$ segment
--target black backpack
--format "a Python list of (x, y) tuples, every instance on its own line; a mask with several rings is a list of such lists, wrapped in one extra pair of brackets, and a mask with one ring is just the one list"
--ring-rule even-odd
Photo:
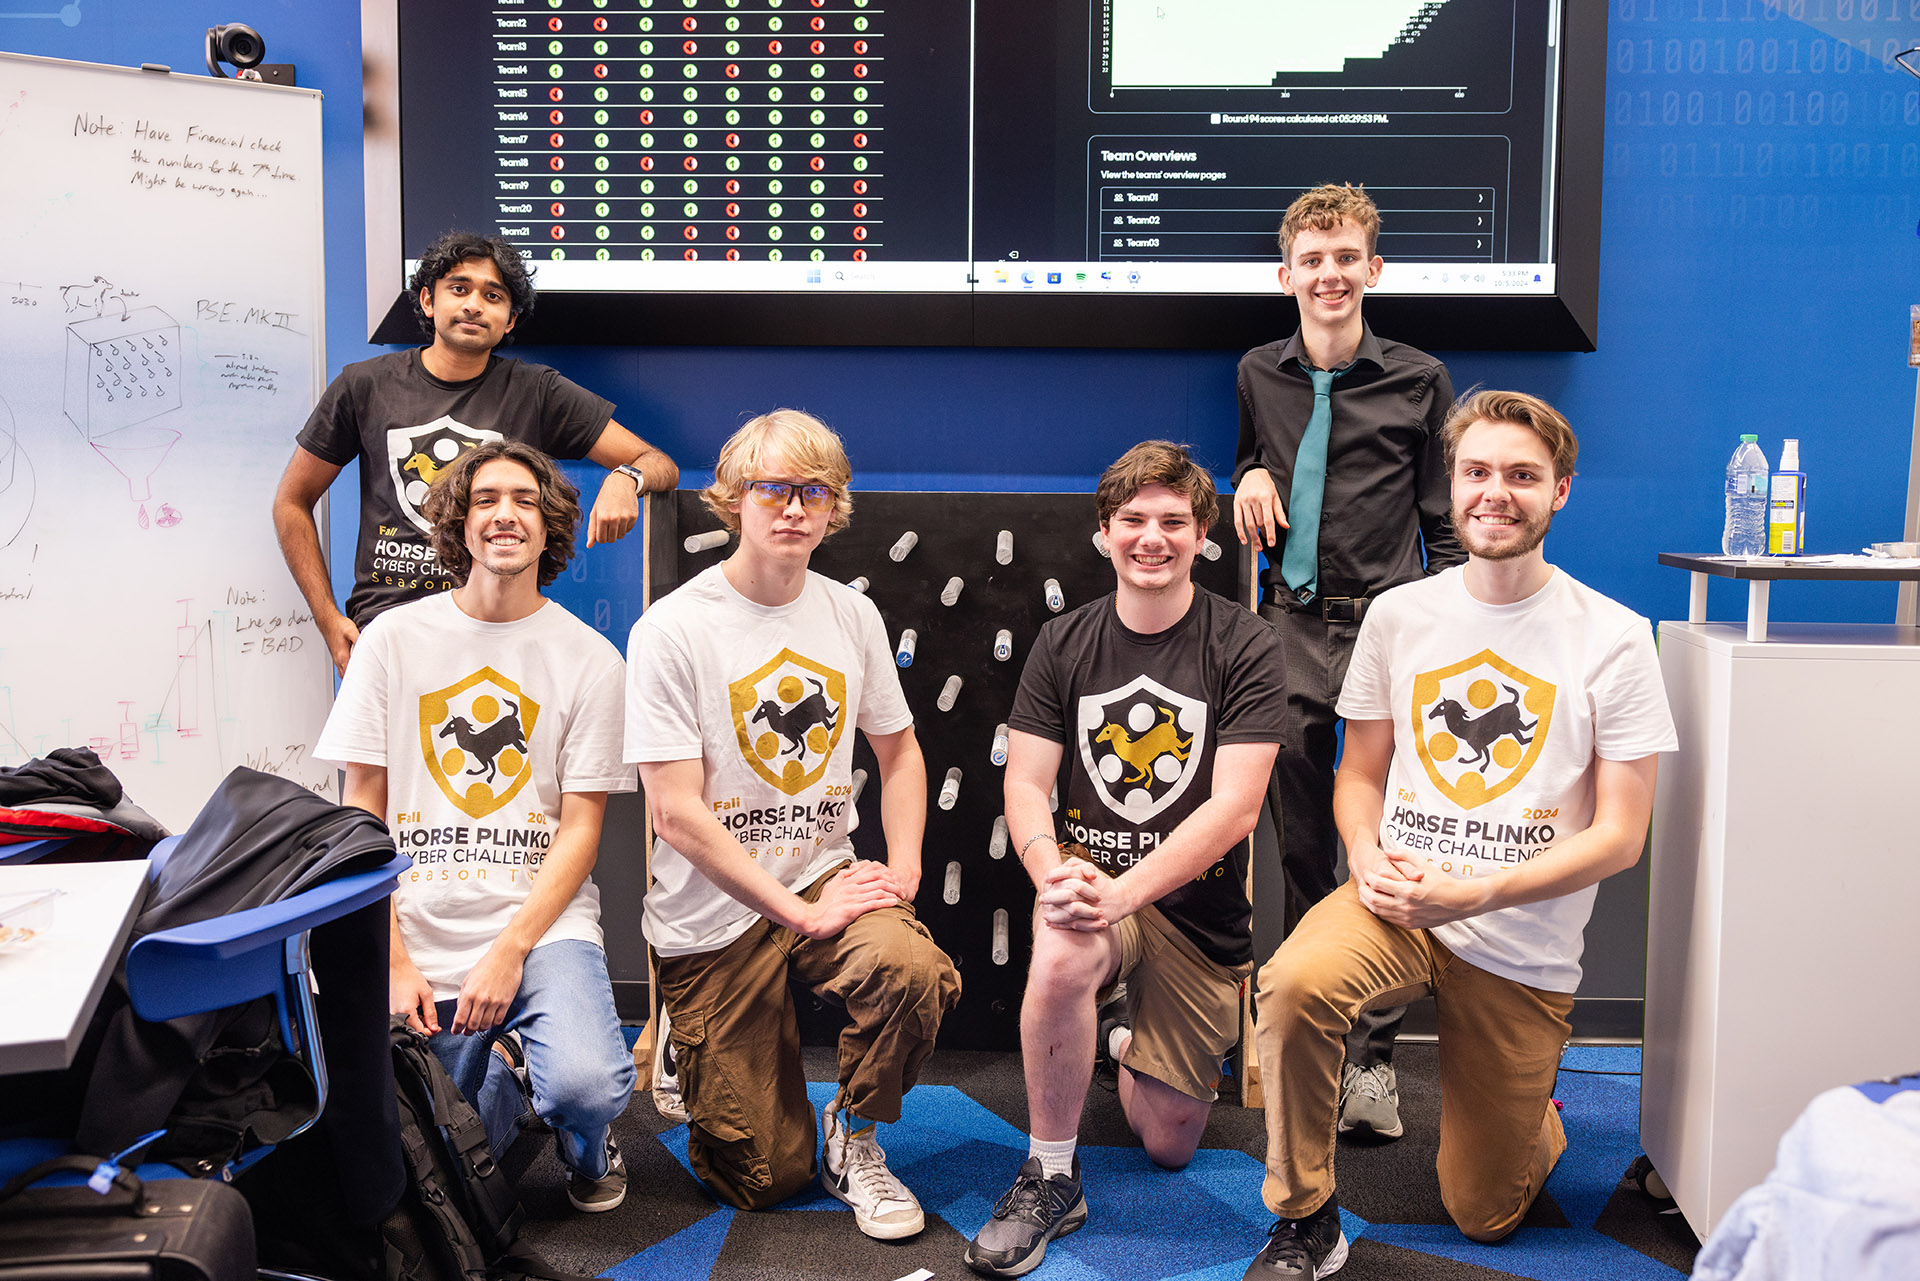
[(387, 1257), (385, 1274), (389, 1281), (477, 1281), (527, 1277), (553, 1281), (581, 1281), (552, 1267), (517, 1238), (525, 1214), (516, 1193), (491, 1154), (482, 1122), (420, 1035), (396, 1015), (391, 1035), (401, 1138), (408, 1180), (400, 1204), (382, 1227)]

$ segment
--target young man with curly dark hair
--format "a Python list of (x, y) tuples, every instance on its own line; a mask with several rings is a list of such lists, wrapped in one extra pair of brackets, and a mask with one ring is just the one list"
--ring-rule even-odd
[(607, 793), (634, 789), (635, 772), (621, 762), (625, 666), (616, 648), (539, 591), (565, 570), (580, 514), (577, 491), (548, 457), (518, 441), (493, 441), (466, 452), (440, 473), (424, 501), (438, 558), (458, 584), (451, 591), (397, 606), (368, 625), (315, 752), (347, 769), (346, 801), (381, 817), (415, 865), (393, 896), (389, 1007), (422, 1034), (481, 1114), (496, 1156), (510, 1145), (527, 1104), (552, 1126), (573, 1206), (584, 1212), (609, 1211), (624, 1200), (627, 1173), (608, 1131), (631, 1095), (634, 1073), (614, 1008), (592, 880)]
[[(378, 613), (404, 601), (453, 588), (455, 579), (435, 556), (422, 503), (436, 476), (464, 450), (489, 440), (522, 440), (557, 458), (587, 458), (609, 469), (589, 516), (587, 546), (620, 539), (636, 524), (641, 494), (673, 489), (679, 474), (671, 459), (612, 420), (612, 405), (546, 366), (499, 357), (495, 352), (535, 302), (530, 273), (512, 246), (498, 238), (451, 231), (426, 250), (409, 286), (429, 344), (351, 364), (329, 386), (306, 423), (273, 501), (274, 520), (282, 552), (339, 669), (343, 674), (361, 630)], [(347, 463), (360, 461), (360, 527), (352, 587), (343, 610), (336, 607), (312, 509)]]

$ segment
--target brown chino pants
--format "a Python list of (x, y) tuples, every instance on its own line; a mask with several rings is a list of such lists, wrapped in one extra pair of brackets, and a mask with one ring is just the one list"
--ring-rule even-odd
[(1262, 1197), (1280, 1218), (1305, 1218), (1332, 1194), (1344, 1037), (1364, 1009), (1402, 1004), (1431, 992), (1438, 1010), (1442, 1110), (1438, 1172), (1443, 1204), (1462, 1233), (1477, 1241), (1498, 1241), (1520, 1223), (1567, 1144), (1551, 1095), (1574, 997), (1528, 987), (1461, 961), (1426, 930), (1407, 930), (1382, 921), (1364, 907), (1351, 880), (1311, 909), (1258, 975), (1256, 1045), (1267, 1088), (1268, 1157)]
[[(837, 937), (813, 940), (761, 918), (729, 946), (712, 952), (660, 958), (658, 972), (684, 1099), (689, 1112), (689, 1158), (695, 1171), (721, 1200), (742, 1209), (762, 1209), (804, 1188), (815, 1174), (816, 1124), (806, 1092), (791, 980), (846, 1008), (852, 1022), (840, 1033), (838, 1108), (872, 1122), (894, 1122), (931, 1049), (942, 1018), (959, 997), (959, 974), (907, 905), (900, 905), (862, 915)], [(837, 868), (801, 894), (814, 901)]]

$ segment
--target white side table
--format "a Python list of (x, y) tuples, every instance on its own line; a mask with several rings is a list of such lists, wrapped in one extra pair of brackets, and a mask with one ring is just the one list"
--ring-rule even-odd
[(120, 957), (136, 916), (146, 897), (149, 863), (141, 861), (0, 866), (0, 896), (54, 887), (66, 891), (55, 903), (50, 926), (27, 943), (0, 951), (0, 1074), (69, 1067), (116, 960)]

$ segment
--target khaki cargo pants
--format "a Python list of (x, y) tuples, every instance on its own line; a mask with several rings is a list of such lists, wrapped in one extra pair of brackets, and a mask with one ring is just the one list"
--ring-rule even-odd
[[(683, 1097), (689, 1112), (689, 1159), (695, 1171), (722, 1201), (743, 1209), (764, 1209), (803, 1189), (815, 1174), (816, 1120), (806, 1092), (791, 981), (800, 981), (822, 997), (844, 1006), (853, 1021), (840, 1033), (838, 1108), (873, 1122), (894, 1122), (934, 1043), (941, 1020), (958, 999), (961, 984), (954, 966), (906, 905), (869, 912), (832, 939), (810, 939), (761, 918), (731, 945), (712, 952), (660, 958), (658, 971)], [(838, 867), (801, 894), (814, 901)]]
[(1382, 921), (1365, 908), (1351, 879), (1311, 909), (1260, 972), (1255, 1040), (1265, 1084), (1268, 1149), (1263, 1197), (1268, 1208), (1281, 1218), (1301, 1218), (1318, 1209), (1332, 1192), (1344, 1040), (1360, 1011), (1434, 995), (1438, 1012), (1442, 1107), (1437, 1167), (1443, 1203), (1458, 1228), (1474, 1241), (1499, 1241), (1521, 1222), (1567, 1144), (1551, 1095), (1563, 1046), (1569, 1036), (1573, 995), (1535, 989), (1483, 970), (1457, 957), (1426, 930), (1408, 930)]

